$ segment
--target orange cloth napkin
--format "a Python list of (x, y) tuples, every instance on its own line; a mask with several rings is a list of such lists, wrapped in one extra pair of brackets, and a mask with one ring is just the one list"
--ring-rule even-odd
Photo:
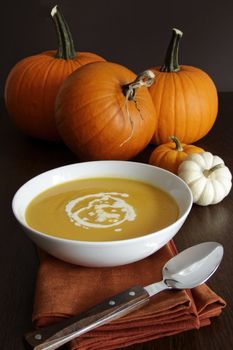
[[(135, 285), (145, 286), (162, 279), (162, 268), (169, 259), (177, 253), (174, 243), (172, 241), (156, 253), (145, 259), (135, 263), (123, 266), (111, 268), (91, 268), (72, 265), (59, 260), (43, 252), (40, 252), (40, 265), (38, 273), (33, 316), (33, 321), (36, 327), (45, 326), (84, 311), (110, 297)], [(139, 310), (81, 336), (70, 343), (70, 350), (88, 350), (103, 349), (107, 350), (121, 348), (137, 343), (145, 342), (153, 339), (178, 333), (210, 324), (210, 318), (219, 315), (226, 304), (224, 300), (213, 292), (207, 285), (205, 284), (191, 290), (173, 291), (164, 291), (153, 297), (148, 305)]]

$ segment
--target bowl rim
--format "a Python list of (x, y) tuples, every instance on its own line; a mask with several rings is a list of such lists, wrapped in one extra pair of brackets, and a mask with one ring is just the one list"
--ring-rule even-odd
[[(158, 235), (162, 234), (165, 230), (169, 229), (183, 221), (184, 217), (188, 215), (192, 207), (193, 203), (193, 196), (191, 191), (189, 187), (185, 182), (185, 181), (175, 174), (167, 170), (150, 164), (133, 161), (109, 160), (98, 160), (96, 161), (90, 161), (86, 162), (72, 163), (45, 171), (31, 178), (27, 181), (21, 185), (15, 193), (12, 200), (11, 207), (14, 215), (17, 220), (27, 231), (31, 231), (39, 236), (45, 237), (52, 241), (58, 241), (68, 243), (76, 243), (80, 245), (96, 246), (119, 245), (133, 243), (148, 238), (148, 239), (154, 235)], [(74, 239), (69, 239), (51, 235), (37, 230), (24, 223), (18, 215), (16, 211), (15, 204), (17, 197), (18, 193), (29, 183), (39, 178), (43, 175), (51, 173), (57, 170), (65, 169), (71, 167), (80, 166), (83, 164), (87, 165), (91, 163), (98, 163), (96, 162), (113, 163), (131, 163), (138, 166), (149, 167), (167, 173), (171, 176), (177, 178), (184, 186), (189, 194), (190, 198), (190, 202), (188, 206), (184, 212), (176, 221), (169, 225), (157, 231), (145, 234), (141, 236), (131, 238), (112, 241), (82, 241)], [(123, 178), (120, 175), (119, 178)], [(129, 179), (133, 179), (133, 177)], [(136, 180), (140, 181), (139, 179)]]

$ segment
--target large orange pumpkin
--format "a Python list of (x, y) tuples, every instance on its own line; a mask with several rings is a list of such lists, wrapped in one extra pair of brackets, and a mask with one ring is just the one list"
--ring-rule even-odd
[(49, 51), (28, 57), (17, 63), (10, 72), (6, 82), (5, 91), (5, 101), (8, 112), (18, 128), (22, 130), (24, 133), (34, 137), (53, 141), (60, 138), (56, 128), (54, 113), (54, 106), (57, 93), (63, 81), (75, 70), (81, 66), (94, 61), (102, 61), (104, 59), (92, 53), (80, 52), (76, 53), (71, 35), (67, 24), (63, 16), (55, 5), (51, 13), (53, 20), (55, 24), (58, 37), (58, 50)]
[(179, 42), (183, 33), (177, 29), (173, 29), (173, 35), (169, 46), (167, 52), (164, 65), (160, 67), (155, 67), (150, 69), (156, 74), (156, 83), (149, 88), (158, 116), (158, 124), (151, 143), (158, 144), (166, 143), (170, 135), (176, 135), (179, 140), (187, 144), (193, 143), (207, 134), (213, 126), (217, 115), (218, 107), (218, 100), (216, 88), (210, 77), (203, 71), (195, 67), (178, 64), (178, 56)]
[(138, 77), (130, 70), (120, 65), (108, 62), (95, 62), (82, 67), (70, 75), (63, 84), (58, 94), (56, 102), (56, 119), (58, 129), (64, 141), (70, 148), (75, 153), (83, 160), (114, 159), (129, 159), (133, 157), (145, 148), (150, 141), (155, 129), (156, 123), (156, 118), (154, 106), (151, 97), (147, 88), (154, 80), (154, 74), (148, 70)]

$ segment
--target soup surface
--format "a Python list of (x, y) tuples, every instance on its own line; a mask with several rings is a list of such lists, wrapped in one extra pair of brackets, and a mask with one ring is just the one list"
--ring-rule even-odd
[(168, 193), (146, 183), (134, 180), (121, 178), (91, 178), (67, 182), (50, 188), (40, 194), (31, 201), (26, 211), (26, 221), (28, 225), (37, 230), (50, 235), (68, 239), (84, 241), (111, 241), (127, 239), (145, 235), (161, 229), (168, 225), (173, 223), (178, 217), (179, 213), (178, 205), (175, 201)]

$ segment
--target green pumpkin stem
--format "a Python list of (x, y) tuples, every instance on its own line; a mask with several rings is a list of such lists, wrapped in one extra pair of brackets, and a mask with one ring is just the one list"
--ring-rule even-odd
[(63, 15), (58, 8), (58, 6), (57, 5), (52, 8), (51, 15), (53, 20), (55, 24), (58, 40), (58, 49), (56, 54), (55, 57), (67, 60), (75, 58), (77, 54), (74, 45), (73, 41), (72, 36), (67, 23)]
[(181, 152), (183, 151), (183, 148), (180, 141), (179, 140), (176, 136), (171, 136), (170, 138), (172, 142), (174, 142), (176, 146), (175, 150)]
[(180, 40), (183, 34), (181, 31), (175, 28), (173, 28), (172, 33), (172, 37), (167, 50), (164, 63), (161, 67), (160, 70), (162, 72), (178, 72), (180, 69), (179, 62), (178, 64), (179, 44)]

